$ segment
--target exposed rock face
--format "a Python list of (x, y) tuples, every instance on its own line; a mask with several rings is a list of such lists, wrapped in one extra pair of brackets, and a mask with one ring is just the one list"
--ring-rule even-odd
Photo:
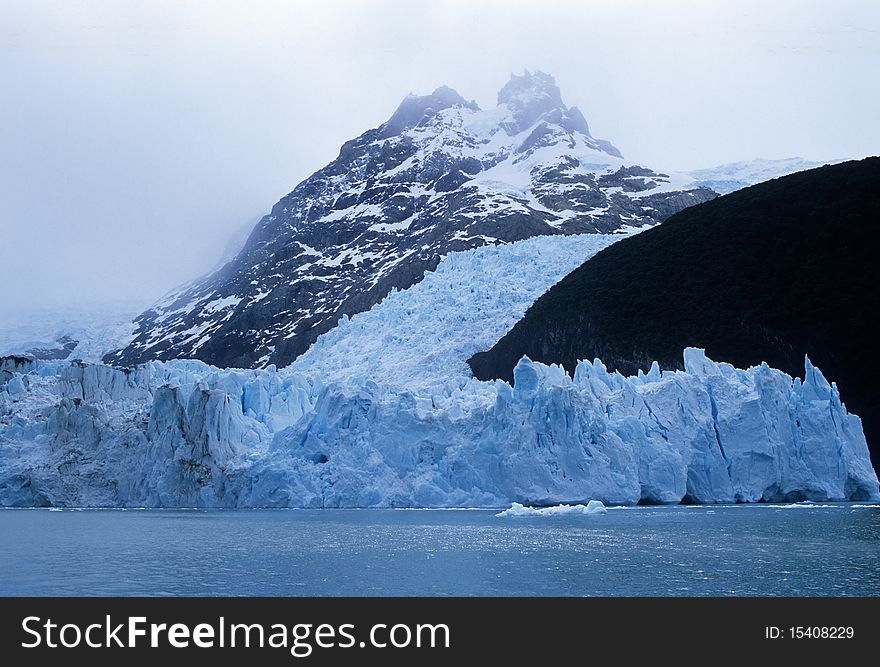
[(690, 176), (663, 174), (626, 161), (611, 143), (593, 137), (581, 111), (565, 105), (552, 76), (528, 73), (512, 77), (499, 94), (497, 108), (483, 111), (446, 86), (426, 96), (407, 96), (387, 122), (342, 145), (338, 158), (297, 186), (259, 222), (241, 253), (215, 274), (182, 288), (140, 316), (136, 338), (125, 348), (104, 357), (111, 364), (132, 364), (154, 359), (197, 358), (218, 366), (253, 367), (288, 364), (345, 316), (369, 309), (392, 289), (414, 285), (449, 252), (551, 234), (603, 233), (654, 225), (680, 209), (715, 197), (711, 190), (693, 187)]

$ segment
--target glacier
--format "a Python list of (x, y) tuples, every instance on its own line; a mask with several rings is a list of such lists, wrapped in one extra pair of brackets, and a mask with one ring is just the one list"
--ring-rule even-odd
[(146, 304), (139, 300), (121, 300), (100, 302), (34, 307), (4, 308), (0, 326), (0, 357), (26, 354), (39, 358), (74, 359), (101, 364), (102, 357), (110, 351), (125, 345), (133, 338), (136, 326), (133, 321)]
[(75, 362), (4, 358), (0, 368), (0, 503), (5, 506), (244, 507), (503, 507), (514, 503), (535, 506), (600, 502), (613, 506), (639, 503), (878, 500), (880, 493), (858, 417), (847, 413), (836, 387), (806, 360), (804, 381), (763, 365), (744, 370), (710, 360), (700, 349), (686, 349), (684, 371), (662, 371), (656, 366), (632, 378), (608, 372), (599, 360), (579, 363), (572, 378), (561, 367), (520, 360), (512, 384), (476, 381), (435, 393), (381, 387), (369, 378), (328, 384), (275, 370), (218, 370), (197, 361), (153, 362), (127, 370)]
[(422, 281), (405, 290), (394, 290), (370, 310), (342, 318), (335, 328), (320, 336), (308, 350), (285, 368), (284, 372), (320, 377), (324, 382), (341, 381), (351, 377), (368, 378), (378, 383), (422, 390), (440, 384), (460, 386), (473, 376), (466, 360), (475, 353), (492, 346), (524, 315), (528, 307), (549, 288), (598, 252), (616, 242), (643, 230), (639, 229), (611, 234), (586, 234), (566, 236), (538, 236), (508, 244), (490, 245), (448, 254), (434, 271), (427, 272)]
[(657, 364), (631, 378), (609, 370), (598, 360), (580, 362), (572, 373), (523, 358), (515, 368), (513, 384), (473, 379), (465, 362), (475, 349), (488, 349), (545, 289), (598, 251), (626, 235), (545, 236), (448, 254), (422, 281), (405, 290), (392, 292), (369, 311), (345, 319), (287, 368), (220, 369), (196, 360), (153, 361), (125, 369), (78, 360), (40, 359), (23, 355), (0, 357), (0, 506), (111, 507), (502, 507), (650, 503), (703, 503), (880, 500), (880, 492), (858, 416), (848, 414), (836, 386), (806, 359), (803, 381), (764, 365), (743, 370), (710, 360), (701, 349), (684, 350), (684, 371), (662, 371)]

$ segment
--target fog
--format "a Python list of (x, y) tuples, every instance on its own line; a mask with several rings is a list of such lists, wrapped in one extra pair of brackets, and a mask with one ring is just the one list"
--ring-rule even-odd
[(15, 310), (126, 299), (149, 302), (175, 286), (207, 272), (277, 199), (336, 156), (341, 143), (386, 120), (406, 93), (426, 93), (445, 83), (487, 108), (495, 105), (495, 94), (513, 72), (536, 68), (555, 75), (567, 104), (582, 108), (596, 136), (612, 140), (627, 157), (661, 169), (690, 169), (757, 157), (851, 158), (880, 153), (880, 86), (880, 8), (873, 0), (702, 1), (432, 2), (139, 1), (3, 0), (0, 35), (0, 315)]

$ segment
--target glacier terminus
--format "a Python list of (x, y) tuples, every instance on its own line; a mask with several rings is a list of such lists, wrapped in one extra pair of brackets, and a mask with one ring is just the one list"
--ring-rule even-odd
[[(466, 360), (496, 343), (545, 292), (600, 251), (658, 224), (677, 212), (719, 196), (710, 186), (735, 190), (760, 175), (798, 168), (803, 161), (743, 163), (692, 174), (656, 171), (625, 159), (612, 143), (594, 138), (580, 110), (566, 106), (552, 76), (525, 72), (501, 88), (496, 109), (483, 110), (444, 86), (425, 96), (408, 95), (386, 123), (343, 145), (337, 159), (301, 183), (262, 219), (239, 254), (216, 273), (181, 288), (139, 316), (131, 326), (82, 327), (78, 335), (0, 358), (0, 506), (209, 508), (512, 507), (569, 505), (590, 514), (601, 505), (877, 500), (880, 492), (859, 417), (848, 413), (836, 386), (805, 358), (803, 380), (762, 364), (744, 370), (713, 361), (695, 346), (683, 350), (683, 370), (661, 370), (657, 363), (631, 377), (609, 371), (600, 359), (580, 361), (572, 373), (522, 357), (510, 382), (476, 380)], [(0, 351), (12, 351), (0, 335)]]
[(806, 360), (804, 382), (763, 365), (744, 370), (709, 360), (700, 349), (684, 350), (686, 371), (663, 372), (656, 366), (634, 378), (608, 372), (599, 360), (579, 363), (573, 379), (561, 368), (522, 360), (515, 370), (515, 383), (470, 381), (438, 391), (412, 392), (357, 378), (325, 385), (316, 379), (275, 370), (220, 370), (194, 360), (148, 363), (129, 370), (74, 362), (5, 358), (0, 373), (0, 504), (8, 506), (143, 507), (432, 507), (583, 504), (595, 499), (607, 504), (879, 499), (878, 484), (858, 417), (848, 414), (834, 385)]

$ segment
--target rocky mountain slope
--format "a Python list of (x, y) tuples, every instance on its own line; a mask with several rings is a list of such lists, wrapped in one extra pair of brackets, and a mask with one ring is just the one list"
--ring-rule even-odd
[(498, 94), (498, 106), (485, 111), (444, 86), (425, 96), (408, 96), (386, 123), (343, 145), (338, 158), (298, 185), (261, 220), (238, 256), (215, 273), (175, 292), (137, 318), (137, 334), (128, 346), (104, 357), (109, 364), (129, 365), (153, 359), (196, 358), (218, 366), (253, 367), (289, 364), (344, 316), (370, 309), (392, 289), (414, 285), (449, 252), (543, 235), (606, 233), (654, 225), (683, 208), (715, 197), (712, 191), (694, 186), (691, 176), (663, 174), (624, 159), (610, 142), (594, 138), (581, 111), (565, 105), (552, 76), (526, 73), (512, 78)]

